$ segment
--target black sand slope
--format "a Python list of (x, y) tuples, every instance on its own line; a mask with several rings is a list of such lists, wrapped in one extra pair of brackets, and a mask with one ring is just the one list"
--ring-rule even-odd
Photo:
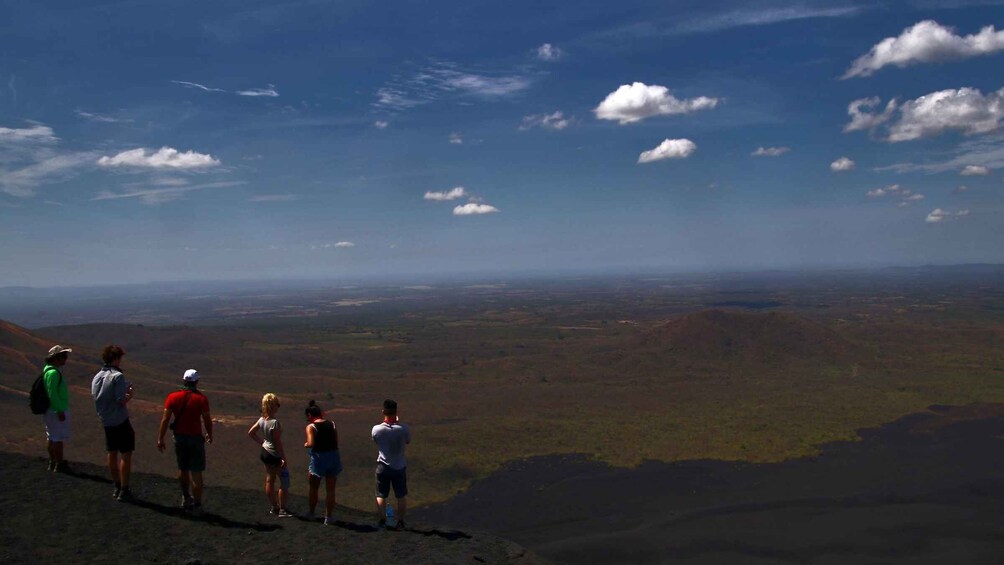
[(927, 413), (911, 416), (878, 429), (860, 430), (861, 441), (827, 444), (818, 457), (763, 465), (708, 461), (645, 464), (634, 470), (616, 469), (578, 457), (544, 457), (515, 463), (447, 503), (423, 509), (418, 515), (427, 520), (465, 524), (502, 535), (556, 561), (574, 563), (735, 563), (740, 564), (1003, 563), (1004, 551), (1004, 405), (978, 405), (966, 407), (934, 407)]
[[(73, 476), (46, 473), (44, 460), (0, 452), (0, 474), (7, 482), (0, 496), (4, 516), (0, 523), (0, 563), (41, 564), (111, 563), (121, 565), (135, 563), (201, 564), (239, 563), (516, 563), (520, 564), (543, 563), (542, 559), (514, 544), (490, 535), (463, 532), (409, 521), (409, 531), (377, 530), (371, 515), (343, 507), (336, 508), (337, 525), (329, 526), (297, 518), (276, 519), (267, 514), (268, 505), (263, 493), (213, 487), (211, 468), (208, 473), (204, 516), (196, 518), (185, 515), (175, 506), (180, 497), (176, 482), (160, 476), (142, 475), (134, 477), (135, 503), (120, 503), (113, 500), (105, 469), (82, 464), (75, 467)], [(293, 496), (291, 510), (306, 510), (306, 500)]]

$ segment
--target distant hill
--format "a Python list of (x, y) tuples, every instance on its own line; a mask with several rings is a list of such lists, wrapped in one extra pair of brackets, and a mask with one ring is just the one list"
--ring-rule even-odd
[(685, 360), (714, 361), (732, 361), (744, 363), (777, 363), (796, 360), (832, 362), (846, 359), (859, 351), (857, 346), (830, 328), (808, 319), (786, 312), (753, 313), (741, 311), (715, 309), (688, 314), (660, 325), (639, 339), (645, 349), (654, 348), (663, 353)]
[(60, 342), (0, 319), (0, 384), (22, 388), (25, 380), (29, 383), (43, 366), (46, 353), (54, 345), (58, 343), (75, 349), (68, 363), (68, 371), (85, 371), (100, 363), (99, 357), (100, 351), (89, 351), (74, 347), (72, 342)]

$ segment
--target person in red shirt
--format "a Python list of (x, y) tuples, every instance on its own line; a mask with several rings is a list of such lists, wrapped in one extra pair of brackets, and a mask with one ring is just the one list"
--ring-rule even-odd
[[(205, 442), (212, 443), (213, 431), (208, 399), (197, 388), (199, 372), (190, 368), (183, 375), (184, 388), (169, 395), (166, 400), (159, 430), (157, 447), (160, 452), (165, 452), (164, 437), (169, 426), (173, 431), (175, 450), (179, 472), (178, 478), (182, 493), (182, 509), (196, 515), (201, 514), (203, 487), (203, 479), (202, 474), (206, 467)], [(203, 425), (206, 431), (203, 436)], [(172, 415), (174, 419), (169, 425)]]

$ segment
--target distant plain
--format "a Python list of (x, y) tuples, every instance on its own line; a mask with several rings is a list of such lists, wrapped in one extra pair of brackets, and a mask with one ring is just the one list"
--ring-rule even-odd
[(169, 474), (172, 461), (154, 452), (154, 433), (164, 395), (177, 387), (184, 369), (199, 368), (220, 430), (210, 452), (209, 483), (254, 489), (261, 479), (254, 446), (242, 435), (255, 418), (261, 393), (274, 391), (284, 400), (281, 412), (294, 472), (294, 492), (305, 492), (305, 457), (300, 453), (303, 404), (316, 398), (339, 427), (346, 470), (339, 482), (339, 502), (360, 508), (371, 506), (374, 447), (368, 436), (386, 396), (400, 401), (403, 419), (415, 427), (408, 468), (415, 504), (445, 501), (514, 460), (551, 454), (580, 454), (617, 467), (696, 459), (772, 462), (813, 455), (827, 442), (856, 439), (856, 429), (883, 425), (936, 404), (1004, 403), (1004, 269), (996, 265), (886, 270), (667, 275), (353, 285), (322, 283), (175, 284), (83, 289), (0, 289), (0, 345), (0, 403), (17, 417), (0, 432), (3, 449), (37, 455), (44, 451), (40, 421), (28, 413), (24, 395), (50, 343), (70, 344), (76, 351), (66, 373), (73, 384), (74, 436), (68, 457), (98, 462), (103, 454), (99, 427), (86, 391), (102, 346), (115, 341), (128, 351), (123, 369), (136, 384), (137, 400), (132, 407), (139, 435), (138, 470)]

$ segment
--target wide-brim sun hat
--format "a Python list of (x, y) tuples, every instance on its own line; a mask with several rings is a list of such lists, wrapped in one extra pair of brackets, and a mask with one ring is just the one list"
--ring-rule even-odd
[(60, 354), (64, 353), (68, 353), (72, 352), (72, 348), (67, 348), (60, 345), (56, 345), (49, 349), (46, 359), (50, 359)]

